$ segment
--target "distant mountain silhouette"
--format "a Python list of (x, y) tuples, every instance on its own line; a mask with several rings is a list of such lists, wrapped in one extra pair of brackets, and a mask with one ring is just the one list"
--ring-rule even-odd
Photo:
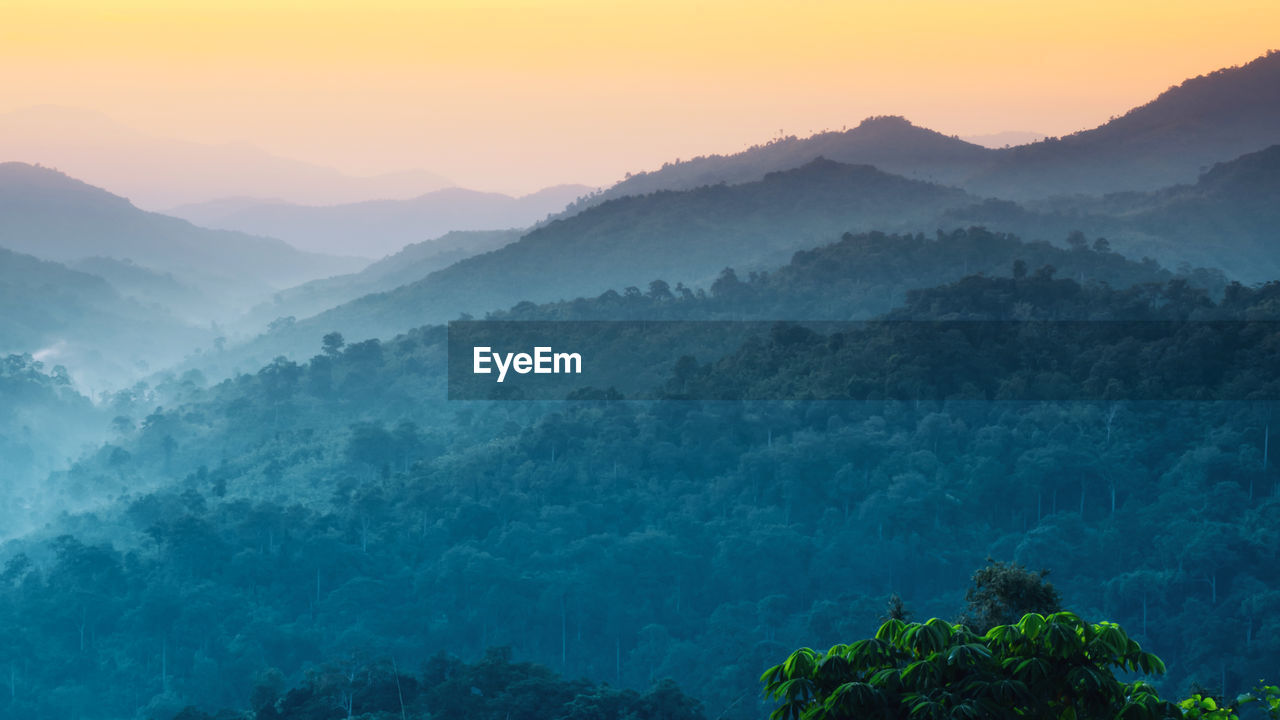
[(661, 190), (684, 190), (723, 182), (733, 184), (758, 180), (771, 172), (799, 167), (819, 157), (842, 163), (871, 165), (889, 173), (946, 184), (958, 182), (984, 167), (991, 159), (988, 149), (914, 125), (899, 116), (867, 118), (856, 127), (845, 131), (820, 133), (807, 138), (786, 137), (731, 155), (710, 155), (666, 164), (659, 170), (632, 175), (591, 199), (594, 203), (628, 195), (644, 194)]
[(98, 112), (53, 106), (41, 106), (0, 114), (0, 161), (19, 161), (50, 166), (126, 197), (139, 206), (153, 210), (229, 196), (244, 195), (306, 203), (342, 203), (378, 198), (407, 198), (452, 185), (447, 179), (421, 170), (366, 177), (353, 176), (328, 167), (276, 156), (246, 144), (203, 144), (152, 136), (121, 124)]
[(578, 185), (560, 185), (521, 197), (455, 188), (443, 189), (405, 200), (382, 200), (340, 205), (314, 206), (274, 202), (255, 202), (243, 198), (175, 207), (170, 213), (206, 227), (235, 230), (282, 239), (301, 249), (326, 253), (381, 257), (395, 252), (408, 245), (455, 230), (493, 230), (515, 227), (529, 227), (590, 192), (591, 188)]
[(173, 274), (179, 278), (229, 302), (247, 302), (275, 288), (291, 286), (301, 282), (358, 268), (361, 263), (352, 259), (302, 252), (279, 240), (197, 227), (183, 220), (138, 210), (127, 200), (50, 169), (19, 163), (4, 163), (0, 165), (0, 246), (49, 260), (72, 262), (100, 256), (129, 261), (150, 269)]
[(1067, 136), (1000, 151), (995, 165), (963, 183), (974, 192), (1017, 198), (1073, 193), (1101, 194), (1129, 190), (1151, 190), (1178, 183), (1188, 183), (1213, 164), (1280, 143), (1280, 53), (1272, 52), (1243, 66), (1223, 69), (1188, 80), (1152, 100), (1097, 128)]
[(794, 251), (830, 243), (843, 232), (875, 229), (889, 232), (982, 225), (1061, 245), (1073, 231), (1082, 230), (1089, 245), (1099, 236), (1110, 239), (1112, 247), (1134, 258), (1152, 256), (1161, 262), (1227, 270), (1232, 278), (1253, 282), (1280, 277), (1280, 255), (1274, 243), (1280, 221), (1280, 146), (1216, 165), (1197, 182), (1148, 193), (1127, 193), (1098, 198), (1080, 197), (1023, 205), (1001, 200), (981, 200), (959, 190), (890, 175), (870, 167), (816, 160), (798, 169), (771, 174), (761, 181), (620, 198), (539, 228), (500, 250), (471, 257), (414, 283), (352, 301), (289, 328), (290, 335), (267, 339), (260, 348), (304, 346), (332, 328), (357, 336), (388, 336), (418, 323), (449, 320), (461, 313), (482, 313), (527, 300), (537, 302), (596, 294), (610, 287), (643, 286), (653, 277), (707, 288), (721, 267), (731, 266), (743, 272), (783, 265)]
[(468, 257), (494, 250), (517, 240), (525, 231), (521, 229), (490, 231), (455, 231), (438, 238), (410, 245), (356, 273), (314, 280), (275, 294), (271, 300), (254, 307), (238, 324), (249, 332), (259, 332), (274, 320), (284, 317), (306, 318), (365, 295), (386, 292), (421, 279)]
[(874, 117), (847, 131), (821, 133), (805, 138), (786, 137), (731, 155), (715, 155), (668, 163), (658, 170), (635, 174), (576, 206), (577, 210), (625, 195), (758, 180), (769, 172), (794, 168), (820, 156), (842, 162), (866, 164), (907, 177), (960, 186), (977, 194), (1021, 200), (1076, 193), (1101, 194), (1129, 190), (1145, 191), (1192, 181), (1207, 167), (1280, 142), (1280, 53), (1271, 53), (1240, 67), (1223, 69), (1187, 81), (1102, 126), (1065, 137), (995, 150), (917, 126), (900, 117)]
[(326, 331), (338, 330), (352, 337), (389, 336), (412, 327), (505, 308), (525, 300), (536, 302), (595, 295), (610, 288), (645, 285), (654, 278), (706, 287), (726, 265), (744, 272), (784, 265), (795, 251), (836, 241), (844, 231), (914, 229), (950, 208), (972, 203), (976, 199), (959, 190), (891, 175), (865, 165), (847, 165), (820, 158), (794, 170), (770, 174), (761, 181), (621, 198), (537, 228), (510, 245), (462, 261), (395, 290), (362, 297), (254, 341), (237, 359), (243, 365), (287, 351), (306, 353)]

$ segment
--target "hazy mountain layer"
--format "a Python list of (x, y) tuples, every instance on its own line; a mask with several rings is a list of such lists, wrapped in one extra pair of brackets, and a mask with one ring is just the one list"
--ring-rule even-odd
[[(175, 275), (181, 282), (197, 286), (217, 303), (232, 307), (262, 298), (269, 290), (355, 269), (363, 264), (356, 259), (301, 252), (279, 240), (197, 227), (183, 220), (140, 210), (123, 198), (71, 178), (54, 170), (18, 163), (0, 163), (0, 246), (55, 261), (75, 261), (98, 257), (132, 261), (137, 265)], [(211, 315), (217, 317), (218, 308), (211, 308)]]
[(1191, 182), (1211, 165), (1280, 143), (1280, 53), (1273, 52), (1242, 66), (1222, 69), (1188, 80), (1099, 127), (1063, 137), (999, 151), (992, 167), (965, 181), (964, 186), (974, 192), (1017, 198), (1074, 193), (1102, 194), (1127, 190), (1152, 190), (1163, 186)]
[(256, 306), (236, 325), (248, 331), (257, 332), (278, 318), (306, 318), (367, 294), (386, 292), (418, 280), (468, 257), (499, 248), (517, 240), (524, 231), (515, 229), (490, 231), (455, 231), (435, 239), (412, 244), (356, 273), (315, 280), (274, 294), (271, 300)]
[(48, 366), (65, 365), (84, 390), (116, 385), (149, 371), (170, 365), (213, 339), (213, 333), (179, 321), (163, 309), (122, 296), (110, 283), (98, 276), (72, 270), (60, 264), (0, 249), (0, 308), (0, 356), (28, 353)]
[(1264, 282), (1280, 277), (1280, 248), (1275, 241), (1280, 221), (1280, 144), (1212, 167), (1193, 184), (1175, 186), (1148, 193), (1120, 193), (1099, 198), (1071, 197), (1020, 205), (1007, 201), (988, 201), (972, 207), (948, 212), (944, 220), (949, 223), (982, 224), (1036, 238), (1061, 238), (1074, 229), (1085, 233), (1090, 240), (1104, 235), (1117, 250), (1134, 257), (1151, 256), (1172, 267), (1182, 263), (1220, 268), (1242, 282)]
[(350, 302), (253, 344), (258, 352), (300, 351), (314, 346), (316, 334), (335, 329), (360, 337), (388, 336), (422, 323), (446, 321), (464, 313), (480, 314), (527, 300), (538, 302), (599, 293), (611, 287), (639, 286), (659, 277), (692, 285), (708, 285), (726, 265), (748, 270), (782, 265), (795, 251), (831, 242), (846, 231), (867, 229), (914, 230), (947, 209), (972, 203), (975, 199), (959, 190), (893, 176), (870, 167), (817, 160), (795, 170), (773, 174), (758, 182), (621, 198), (539, 228), (501, 249), (469, 258), (411, 284)]
[(583, 203), (582, 207), (607, 199), (662, 190), (678, 190), (722, 182), (739, 183), (761, 179), (767, 172), (794, 168), (820, 156), (843, 162), (871, 164), (890, 173), (964, 187), (974, 193), (1022, 200), (1074, 193), (1102, 194), (1126, 190), (1149, 190), (1190, 181), (1214, 163), (1280, 143), (1280, 53), (1271, 53), (1240, 67), (1224, 69), (1189, 80), (1098, 128), (1011, 148), (991, 149), (918, 127), (899, 117), (874, 117), (847, 131), (822, 133), (806, 138), (787, 137), (731, 155), (715, 155), (668, 163), (656, 171), (637, 173)]
[(793, 136), (777, 139), (736, 154), (705, 156), (666, 164), (659, 170), (635, 174), (587, 200), (583, 205), (596, 204), (604, 200), (665, 190), (684, 190), (721, 183), (737, 184), (759, 180), (771, 172), (796, 168), (820, 157), (843, 163), (872, 165), (889, 173), (945, 184), (956, 184), (990, 163), (991, 152), (986, 148), (913, 125), (902, 117), (870, 117), (854, 128), (838, 132), (826, 132), (802, 139)]
[(563, 209), (574, 200), (587, 194), (592, 189), (579, 185), (561, 185), (520, 197), (455, 188), (440, 190), (406, 200), (382, 200), (340, 205), (316, 206), (250, 201), (204, 203), (173, 208), (169, 213), (206, 227), (234, 230), (281, 239), (301, 249), (335, 254), (380, 257), (393, 253), (408, 245), (455, 230), (493, 230), (515, 227), (528, 227)]
[(249, 145), (211, 145), (156, 137), (134, 130), (96, 112), (43, 105), (0, 115), (0, 159), (45, 164), (124, 196), (140, 206), (153, 210), (229, 196), (246, 195), (305, 203), (342, 203), (377, 198), (408, 198), (452, 185), (448, 180), (428, 172), (414, 171), (359, 178), (331, 168), (276, 156)]

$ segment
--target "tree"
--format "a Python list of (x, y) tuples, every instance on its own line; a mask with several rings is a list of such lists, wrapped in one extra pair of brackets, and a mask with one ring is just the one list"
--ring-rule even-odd
[(979, 632), (985, 632), (992, 627), (1013, 622), (1027, 613), (1051, 614), (1062, 608), (1060, 595), (1053, 585), (1044, 580), (1050, 571), (1032, 572), (1017, 564), (988, 560), (987, 566), (976, 571), (972, 577), (973, 586), (966, 592), (967, 609), (962, 618), (962, 623)]
[(333, 357), (339, 355), (345, 344), (344, 336), (339, 332), (335, 331), (323, 336), (322, 343), (322, 348), (323, 352), (326, 356)]
[(963, 625), (937, 620), (908, 624), (892, 618), (884, 623), (873, 638), (835, 647), (823, 655), (804, 647), (761, 675), (766, 694), (780, 703), (770, 716), (774, 720), (841, 720), (859, 718), (915, 720), (950, 718), (1088, 720), (1160, 720), (1180, 714), (1143, 681), (1121, 682), (1115, 672), (1162, 674), (1165, 666), (1158, 656), (1145, 652), (1114, 623), (1091, 624), (1066, 611), (1049, 615), (1029, 614), (1013, 625), (999, 625), (980, 636)]
[(670, 300), (674, 297), (668, 283), (660, 279), (649, 282), (647, 297), (653, 300), (660, 301)]

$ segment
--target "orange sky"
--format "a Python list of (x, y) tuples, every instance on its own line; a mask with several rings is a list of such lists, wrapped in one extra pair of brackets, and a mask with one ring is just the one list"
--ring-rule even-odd
[(1041, 3), (1022, 0), (733, 1), (449, 2), (278, 0), (187, 2), (180, 0), (0, 0), (0, 113), (42, 103), (93, 109), (148, 133), (204, 142), (248, 142), (275, 153), (365, 174), (413, 168), (433, 170), (464, 186), (521, 192), (557, 182), (610, 183), (629, 170), (652, 168), (671, 158), (737, 150), (778, 135), (842, 128), (872, 114), (897, 114), (952, 135), (1028, 129), (1057, 135), (1098, 124), (1189, 76), (1248, 61), (1279, 43), (1280, 2), (1132, 2), (1117, 10), (1109, 2)]

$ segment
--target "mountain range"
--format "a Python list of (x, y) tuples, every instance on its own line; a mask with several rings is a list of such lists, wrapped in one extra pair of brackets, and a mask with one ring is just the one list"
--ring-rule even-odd
[(97, 112), (54, 106), (40, 106), (0, 114), (0, 159), (52, 166), (94, 185), (111, 189), (143, 208), (154, 210), (224, 197), (249, 196), (303, 203), (344, 203), (376, 198), (409, 198), (452, 185), (447, 179), (426, 171), (408, 171), (361, 178), (328, 167), (277, 156), (248, 144), (207, 144), (153, 136), (134, 129)]
[(141, 372), (174, 364), (198, 346), (212, 340), (213, 333), (207, 328), (202, 330), (173, 317), (165, 310), (124, 296), (102, 277), (12, 251), (0, 248), (0, 306), (7, 310), (0, 315), (0, 356), (30, 354), (49, 366), (65, 365), (86, 390), (120, 382)]
[(845, 231), (874, 230), (915, 232), (923, 228), (953, 228), (979, 225), (1021, 233), (1029, 240), (1064, 243), (1073, 233), (1085, 243), (1105, 236), (1107, 246), (1133, 257), (1151, 256), (1169, 266), (1225, 268), (1234, 278), (1256, 283), (1280, 275), (1280, 258), (1274, 248), (1274, 228), (1280, 224), (1280, 145), (1216, 165), (1195, 183), (1149, 192), (1024, 204), (976, 197), (958, 189), (904, 178), (872, 168), (819, 159), (793, 170), (773, 173), (756, 182), (660, 192), (611, 200), (535, 229), (509, 245), (464, 260), (402, 287), (361, 297), (252, 342), (244, 349), (257, 361), (282, 352), (309, 353), (320, 336), (335, 329), (353, 337), (388, 337), (416, 326), (499, 309), (523, 301), (543, 302), (597, 294), (611, 287), (642, 286), (655, 279), (705, 288), (728, 265), (740, 271), (766, 270), (785, 263), (792, 253), (834, 241)]
[(832, 242), (844, 232), (870, 229), (914, 231), (947, 210), (974, 204), (978, 200), (959, 189), (898, 177), (864, 165), (849, 165), (820, 158), (794, 170), (772, 173), (757, 182), (622, 197), (542, 225), (503, 247), (468, 258), (394, 290), (368, 295), (282, 328), (246, 346), (245, 353), (256, 360), (282, 353), (311, 352), (320, 336), (335, 329), (353, 337), (385, 337), (419, 325), (448, 321), (464, 313), (481, 314), (525, 301), (540, 302), (595, 295), (611, 288), (646, 285), (654, 279), (705, 287), (728, 265), (746, 271), (783, 265), (796, 251)]
[(73, 262), (99, 257), (126, 260), (151, 270), (172, 274), (186, 283), (201, 289), (230, 311), (263, 297), (272, 290), (292, 286), (312, 279), (359, 269), (364, 263), (358, 259), (302, 252), (282, 241), (235, 232), (204, 229), (179, 219), (140, 210), (125, 199), (48, 168), (13, 162), (0, 164), (0, 247), (58, 262)]
[(306, 318), (365, 295), (387, 292), (416, 281), (466, 258), (496, 249), (518, 240), (525, 231), (521, 229), (488, 231), (454, 231), (437, 238), (412, 244), (370, 265), (359, 272), (319, 279), (275, 293), (270, 300), (253, 307), (238, 324), (246, 330), (256, 332), (280, 318)]
[(580, 185), (560, 185), (520, 197), (456, 188), (441, 189), (411, 199), (369, 201), (357, 203), (319, 206), (240, 199), (186, 205), (170, 209), (168, 213), (206, 227), (238, 231), (277, 238), (308, 251), (378, 257), (394, 254), (405, 246), (454, 231), (487, 230), (530, 226), (563, 209), (574, 200), (590, 193), (593, 189)]
[(807, 138), (784, 137), (733, 155), (712, 155), (667, 164), (658, 170), (633, 174), (585, 203), (666, 189), (686, 189), (719, 182), (739, 183), (757, 180), (769, 172), (796, 167), (819, 156), (846, 163), (870, 164), (888, 172), (961, 187), (977, 194), (1022, 200), (1081, 193), (1097, 195), (1122, 191), (1147, 191), (1192, 181), (1211, 165), (1280, 142), (1280, 53), (1272, 52), (1239, 67), (1227, 68), (1188, 80), (1099, 127), (1066, 136), (1007, 148), (991, 149), (913, 125), (902, 117), (874, 117), (846, 131), (820, 133)]
[[(698, 158), (629, 177), (605, 191), (581, 197), (585, 187), (565, 186), (522, 198), (451, 189), (400, 200), (309, 207), (244, 199), (186, 206), (182, 211), (202, 222), (237, 224), (315, 247), (335, 247), (361, 237), (368, 255), (387, 257), (366, 268), (361, 260), (303, 252), (278, 239), (198, 227), (178, 219), (140, 211), (124, 199), (48, 169), (16, 163), (0, 164), (0, 246), (107, 276), (120, 295), (191, 319), (183, 309), (220, 306), (252, 309), (233, 327), (250, 334), (282, 318), (271, 333), (247, 346), (235, 363), (246, 367), (280, 353), (313, 352), (317, 337), (336, 329), (354, 338), (392, 335), (412, 327), (505, 308), (523, 301), (545, 302), (596, 294), (613, 287), (642, 287), (654, 279), (706, 288), (726, 266), (745, 273), (780, 266), (793, 254), (859, 231), (915, 233), (980, 225), (1058, 244), (1077, 230), (1090, 241), (1101, 236), (1129, 257), (1151, 256), (1163, 264), (1219, 267), (1246, 283), (1280, 276), (1274, 242), (1280, 134), (1280, 54), (1272, 53), (1244, 65), (1189, 80), (1093, 131), (1006, 149), (991, 149), (918, 127), (898, 117), (872, 117), (851, 130), (774, 141), (735, 155)], [(571, 197), (582, 198), (531, 229), (442, 234), (435, 231), (473, 221), (517, 227), (535, 222)]]

